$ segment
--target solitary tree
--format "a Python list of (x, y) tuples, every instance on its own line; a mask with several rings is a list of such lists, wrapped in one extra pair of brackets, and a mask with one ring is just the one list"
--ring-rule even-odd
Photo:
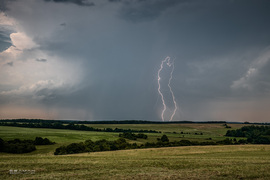
[(161, 141), (164, 142), (169, 142), (169, 140), (167, 136), (165, 135), (164, 134), (161, 138)]

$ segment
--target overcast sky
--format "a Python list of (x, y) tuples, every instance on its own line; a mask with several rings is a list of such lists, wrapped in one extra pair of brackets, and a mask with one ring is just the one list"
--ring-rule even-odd
[[(173, 120), (189, 120), (200, 121), (213, 120), (261, 122), (270, 122), (270, 0), (264, 0), (82, 0), (0, 0), (0, 119), (11, 118), (75, 119), (80, 120), (119, 120), (128, 119), (161, 120), (161, 115), (163, 108), (161, 97), (158, 92), (158, 71), (162, 61), (169, 55), (174, 62), (174, 70), (171, 85), (177, 105), (177, 110)], [(167, 85), (171, 68), (165, 66), (161, 73), (161, 91), (164, 95), (166, 105), (165, 120), (168, 120), (173, 110), (172, 98)]]

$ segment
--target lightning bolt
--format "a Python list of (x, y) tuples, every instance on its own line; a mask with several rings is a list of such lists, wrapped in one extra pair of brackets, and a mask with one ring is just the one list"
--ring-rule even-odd
[(163, 65), (167, 60), (169, 57), (166, 57), (162, 62), (160, 66), (160, 69), (158, 71), (158, 91), (161, 97), (161, 98), (163, 105), (163, 110), (161, 114), (162, 121), (164, 121), (164, 113), (166, 109), (166, 105), (165, 102), (164, 97), (160, 89), (161, 89), (160, 80), (161, 80), (160, 75), (161, 70), (163, 69)]
[(172, 115), (171, 116), (170, 120), (171, 122), (176, 112), (177, 108), (177, 106), (174, 94), (170, 85), (171, 83), (171, 81), (173, 77), (174, 67), (174, 63), (170, 63), (170, 59), (167, 64), (170, 68), (172, 65), (172, 69), (170, 73), (170, 77), (168, 85), (169, 88), (173, 99), (174, 106), (174, 110)]
[(164, 67), (164, 64), (165, 62), (168, 67), (172, 67), (172, 69), (170, 73), (170, 76), (168, 84), (169, 89), (173, 99), (174, 106), (174, 110), (170, 118), (170, 122), (172, 120), (177, 110), (177, 105), (174, 94), (171, 87), (171, 81), (173, 77), (174, 67), (174, 63), (172, 63), (170, 57), (168, 56), (161, 62), (160, 69), (158, 71), (158, 93), (160, 94), (163, 106), (163, 109), (161, 115), (162, 121), (164, 121), (164, 114), (167, 108), (164, 98), (164, 96), (161, 91), (160, 79), (161, 81), (160, 73)]

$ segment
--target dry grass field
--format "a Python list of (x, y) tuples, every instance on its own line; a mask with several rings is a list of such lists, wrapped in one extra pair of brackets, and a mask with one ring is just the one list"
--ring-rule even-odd
[[(37, 136), (46, 137), (58, 143), (54, 145), (37, 146), (37, 150), (33, 152), (24, 154), (16, 154), (0, 153), (0, 179), (113, 179), (198, 179), (270, 179), (270, 145), (240, 145), (196, 146), (171, 147), (163, 148), (140, 149), (113, 151), (86, 153), (70, 155), (53, 155), (54, 150), (61, 145), (65, 145), (74, 142), (81, 142), (87, 139), (97, 140), (102, 139), (113, 140), (118, 138), (118, 133), (96, 132), (79, 131), (71, 130), (42, 129), (11, 127), (6, 127), (0, 126), (0, 137), (4, 139), (11, 139), (15, 138), (28, 139), (32, 139)], [(131, 129), (154, 129), (159, 130), (168, 135), (169, 139), (181, 139), (178, 132), (182, 131), (187, 132), (203, 132), (203, 136), (196, 136), (191, 133), (184, 138), (191, 139), (204, 139), (208, 137), (224, 139), (224, 134), (226, 130), (222, 124), (187, 124), (174, 126), (170, 124), (168, 125), (156, 125), (152, 126), (146, 125), (132, 125)], [(161, 136), (161, 134), (148, 134), (151, 141), (157, 136)], [(16, 174), (10, 174), (10, 170), (17, 170)], [(127, 127), (130, 125), (120, 125), (120, 128)], [(24, 173), (23, 170), (33, 173)], [(232, 129), (238, 128), (233, 125)], [(171, 132), (177, 132), (176, 134)]]
[[(1, 179), (139, 179), (230, 179), (270, 179), (270, 145), (238, 145), (236, 146), (198, 146), (180, 147), (128, 150), (88, 153), (72, 155), (56, 156), (52, 154), (32, 154), (26, 155), (1, 154), (0, 169), (0, 173)], [(34, 170), (36, 174), (9, 174), (9, 170)]]

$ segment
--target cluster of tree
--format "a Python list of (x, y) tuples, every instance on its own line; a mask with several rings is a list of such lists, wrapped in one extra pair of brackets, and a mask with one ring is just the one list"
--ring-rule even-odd
[(130, 132), (125, 132), (121, 134), (119, 134), (119, 138), (120, 137), (132, 140), (136, 140), (137, 138), (146, 139), (148, 138), (148, 136), (142, 133), (135, 134)]
[(62, 146), (56, 149), (54, 153), (56, 155), (72, 154), (79, 153), (88, 152), (107, 151), (117, 150), (128, 149), (133, 149), (138, 148), (138, 145), (136, 143), (132, 144), (128, 143), (124, 138), (119, 138), (118, 140), (112, 141), (102, 140), (96, 141), (94, 142), (90, 140), (86, 140), (85, 142), (77, 143), (73, 143), (66, 146)]
[(160, 133), (160, 132), (153, 130), (139, 130), (129, 129), (113, 128), (115, 129), (109, 128), (100, 129), (98, 128), (90, 127), (80, 124), (82, 125), (71, 123), (67, 123), (69, 124), (65, 125), (62, 123), (57, 122), (55, 123), (49, 122), (33, 123), (29, 123), (7, 122), (0, 122), (0, 126), (12, 126), (19, 127), (38, 128), (42, 128), (61, 129), (77, 130), (86, 131), (90, 131), (109, 132), (126, 132), (145, 133)]
[[(173, 134), (192, 134), (188, 132), (186, 132), (186, 133), (182, 131), (179, 133), (178, 133), (174, 131)], [(194, 135), (203, 135), (203, 133), (201, 132), (195, 132)], [(171, 132), (166, 132), (169, 133)]]
[(246, 142), (246, 141), (242, 139), (238, 141), (235, 138), (234, 140), (232, 139), (227, 138), (221, 141), (213, 142), (215, 141), (204, 141), (206, 142), (191, 141), (187, 140), (173, 141), (171, 143), (166, 135), (164, 135), (160, 138), (157, 138), (157, 142), (155, 143), (151, 143), (147, 142), (144, 146), (148, 148), (149, 147), (167, 147), (184, 146), (197, 146), (214, 145), (226, 145), (241, 144), (245, 144)]
[(225, 128), (231, 128), (231, 126), (228, 126), (226, 123), (224, 124)]
[(243, 144), (247, 144), (248, 143), (247, 140), (243, 139), (239, 139), (237, 142), (236, 138), (232, 139), (226, 138), (226, 139), (219, 141), (215, 142), (218, 144), (221, 145), (232, 145)]
[(48, 139), (48, 138), (36, 137), (34, 141), (33, 140), (34, 145), (51, 145), (56, 143), (51, 141)]
[(36, 149), (35, 145), (34, 145), (32, 140), (23, 140), (17, 139), (6, 141), (0, 138), (0, 152), (14, 153), (18, 153), (18, 154), (22, 153), (26, 153), (31, 152), (35, 150), (37, 150)]
[(18, 139), (10, 140), (6, 141), (0, 138), (0, 152), (13, 153), (21, 154), (22, 153), (28, 153), (33, 151), (36, 150), (35, 144), (36, 145), (47, 145), (54, 144), (54, 142), (51, 142), (49, 139), (45, 138), (44, 139), (40, 137), (36, 137), (34, 141), (32, 140), (22, 140)]
[(246, 137), (248, 143), (257, 144), (270, 144), (270, 126), (257, 126), (251, 125), (253, 126), (245, 126), (239, 129), (233, 130), (228, 130), (226, 134), (226, 136), (235, 137)]
[[(185, 140), (176, 141), (170, 142), (167, 136), (163, 135), (161, 138), (157, 138), (157, 142), (146, 142), (148, 143), (138, 145), (137, 143), (129, 143), (123, 138), (122, 137), (115, 141), (100, 140), (95, 142), (94, 142), (90, 140), (86, 140), (85, 142), (77, 143), (73, 143), (66, 146), (62, 146), (56, 149), (54, 153), (56, 155), (72, 154), (79, 153), (87, 152), (108, 151), (118, 150), (129, 149), (148, 148), (169, 147), (183, 146), (214, 145), (223, 145), (236, 144), (240, 144), (240, 139), (239, 141), (233, 140), (228, 138), (222, 141), (214, 142), (213, 141), (201, 142)], [(247, 142), (243, 142), (241, 143), (245, 143)]]

